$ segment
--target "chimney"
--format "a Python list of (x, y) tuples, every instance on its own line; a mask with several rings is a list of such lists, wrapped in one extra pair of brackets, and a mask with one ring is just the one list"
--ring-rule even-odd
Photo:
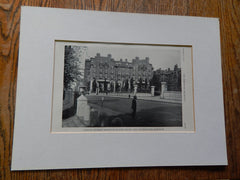
[(148, 64), (149, 62), (149, 57), (146, 57), (145, 59), (147, 62)]

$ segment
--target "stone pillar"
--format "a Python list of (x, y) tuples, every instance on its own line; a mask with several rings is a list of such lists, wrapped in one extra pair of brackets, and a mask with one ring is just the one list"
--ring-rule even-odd
[(120, 83), (120, 92), (121, 92), (123, 84), (122, 80)]
[(93, 85), (93, 80), (91, 80), (90, 83), (90, 88), (89, 93), (93, 92), (92, 91)]
[(128, 83), (128, 90), (130, 93), (131, 89), (131, 83), (129, 78)]
[(99, 82), (96, 82), (97, 85), (96, 90), (96, 95), (100, 94), (99, 93)]
[(96, 95), (100, 94), (99, 93), (99, 87), (97, 87), (96, 90)]
[(154, 96), (155, 90), (155, 86), (151, 86), (151, 96)]
[(115, 94), (116, 90), (116, 82), (114, 80), (114, 87), (113, 91)]
[(167, 85), (166, 82), (161, 82), (161, 93), (160, 98), (164, 98), (164, 93), (167, 89)]
[(137, 93), (137, 85), (134, 85), (134, 97)]
[(86, 126), (89, 126), (90, 124), (90, 106), (88, 105), (88, 101), (86, 97), (82, 94), (77, 100), (77, 110), (76, 115), (79, 119), (83, 121)]

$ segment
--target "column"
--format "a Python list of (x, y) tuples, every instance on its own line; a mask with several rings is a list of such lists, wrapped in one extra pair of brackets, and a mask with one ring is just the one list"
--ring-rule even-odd
[(129, 78), (128, 83), (128, 90), (130, 93), (131, 89), (131, 83)]
[(116, 82), (114, 80), (114, 89), (113, 91), (115, 94), (116, 90)]
[(161, 93), (160, 98), (164, 98), (164, 93), (167, 89), (167, 85), (166, 82), (161, 82)]
[(137, 85), (134, 85), (134, 97), (137, 93)]
[(121, 92), (123, 84), (122, 80), (121, 82), (120, 80), (120, 92)]
[(88, 93), (91, 93), (93, 88), (93, 80), (91, 80), (90, 83), (90, 91), (89, 89), (90, 92)]
[(151, 86), (151, 96), (154, 96), (155, 90), (155, 86)]
[(99, 82), (97, 82), (96, 93), (97, 96), (99, 93)]

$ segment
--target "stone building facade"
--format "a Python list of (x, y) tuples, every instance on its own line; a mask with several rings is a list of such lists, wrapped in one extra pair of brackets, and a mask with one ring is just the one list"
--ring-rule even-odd
[(162, 82), (166, 82), (168, 92), (169, 91), (181, 91), (181, 68), (179, 68), (177, 64), (176, 64), (173, 69), (167, 68), (169, 69), (161, 69), (161, 68), (156, 70), (155, 73), (159, 78), (159, 81)]
[(130, 62), (127, 59), (123, 60), (121, 59), (117, 61), (109, 54), (106, 56), (101, 56), (100, 53), (97, 53), (96, 56), (85, 60), (85, 65), (84, 78), (85, 82), (88, 86), (90, 92), (94, 92), (97, 87), (101, 91), (112, 91), (112, 92), (124, 90), (129, 91), (133, 89), (133, 85), (139, 83), (140, 80), (144, 84), (149, 85), (149, 82), (153, 75), (153, 66), (149, 62), (149, 58), (147, 57), (144, 59), (140, 59), (137, 57)]

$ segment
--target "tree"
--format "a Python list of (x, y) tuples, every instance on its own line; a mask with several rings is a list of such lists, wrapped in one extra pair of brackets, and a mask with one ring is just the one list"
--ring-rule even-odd
[(92, 85), (93, 92), (96, 92), (97, 82), (96, 84), (96, 79), (94, 78)]
[(130, 80), (131, 91), (132, 91), (134, 87), (133, 88), (134, 84), (134, 81), (132, 77)]
[(116, 91), (117, 92), (118, 92), (120, 87), (118, 82), (116, 80), (116, 87), (115, 85)]
[(107, 82), (105, 77), (104, 84), (104, 91), (107, 92)]
[(67, 89), (71, 89), (74, 83), (76, 83), (80, 76), (81, 76), (80, 67), (80, 61), (78, 57), (76, 56), (76, 52), (72, 46), (65, 46), (64, 63), (64, 88)]
[(145, 90), (146, 90), (148, 85), (148, 81), (146, 77), (145, 82)]
[(125, 90), (128, 91), (128, 85), (129, 83), (127, 78), (125, 81)]
[(72, 89), (77, 86), (80, 82), (83, 82), (83, 74), (81, 73), (81, 69), (85, 68), (80, 66), (84, 65), (80, 62), (83, 61), (86, 59), (87, 46), (71, 46), (67, 45), (69, 46), (65, 46), (64, 57), (64, 89)]
[(140, 93), (142, 89), (142, 78), (140, 78), (139, 81), (138, 85), (139, 87)]
[(90, 89), (90, 81), (87, 82), (87, 88), (89, 92)]
[(155, 86), (155, 89), (158, 90), (160, 89), (160, 84), (161, 86), (160, 81), (160, 79), (159, 75), (158, 75), (154, 72), (153, 76), (151, 80), (151, 86)]
[(115, 91), (114, 90), (114, 85), (112, 81), (110, 84), (111, 92)]

